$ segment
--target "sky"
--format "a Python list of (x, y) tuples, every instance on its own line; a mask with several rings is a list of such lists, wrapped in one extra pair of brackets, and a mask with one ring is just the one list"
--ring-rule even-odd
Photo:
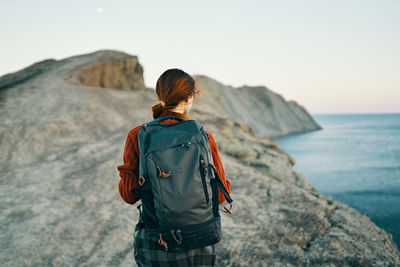
[(262, 85), (283, 96), (285, 100), (294, 100), (306, 108), (311, 114), (334, 113), (383, 113), (400, 112), (400, 0), (283, 0), (279, 1), (257, 0), (148, 1), (120, 0), (50, 1), (0, 0), (0, 76), (23, 68), (38, 61), (48, 58), (60, 59), (103, 49), (115, 49), (137, 56), (144, 69), (145, 86), (154, 88), (158, 77), (168, 68), (179, 68), (189, 73), (206, 75), (224, 84), (237, 87), (243, 85), (258, 86)]

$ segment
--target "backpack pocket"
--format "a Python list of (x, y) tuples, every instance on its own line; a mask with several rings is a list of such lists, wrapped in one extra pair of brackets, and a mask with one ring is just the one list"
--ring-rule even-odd
[(213, 217), (212, 207), (208, 189), (206, 169), (200, 165), (200, 158), (204, 157), (201, 153), (201, 148), (197, 142), (184, 142), (177, 144), (173, 144), (167, 149), (153, 151), (153, 153), (149, 154), (147, 159), (149, 179), (151, 180), (154, 201), (154, 205), (158, 220), (162, 224), (181, 226), (203, 222)]

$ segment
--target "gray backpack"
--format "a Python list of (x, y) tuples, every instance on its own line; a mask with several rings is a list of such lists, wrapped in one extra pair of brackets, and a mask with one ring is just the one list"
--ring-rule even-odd
[[(177, 116), (167, 115), (143, 124), (138, 134), (138, 140), (140, 156), (139, 165), (139, 184), (135, 192), (142, 202), (138, 207), (140, 214), (140, 218), (135, 230), (144, 229), (152, 241), (156, 244), (158, 248), (167, 251), (183, 251), (218, 243), (222, 237), (219, 209), (218, 187), (224, 195), (228, 203), (232, 204), (232, 200), (217, 173), (215, 169), (208, 141), (208, 136), (202, 125), (194, 120), (187, 120)], [(170, 118), (176, 119), (180, 122), (172, 123), (161, 123), (161, 120)], [(230, 213), (230, 209), (225, 207), (225, 211)]]

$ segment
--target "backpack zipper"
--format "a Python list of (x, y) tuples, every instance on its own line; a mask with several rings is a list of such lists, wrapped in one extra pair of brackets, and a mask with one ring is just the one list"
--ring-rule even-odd
[(184, 146), (188, 147), (186, 148), (189, 149), (191, 145), (191, 142), (186, 142), (180, 145)]
[(183, 143), (172, 146), (175, 147), (184, 147), (185, 146), (189, 149), (192, 143), (190, 142), (183, 142)]
[(205, 163), (203, 159), (200, 159), (200, 170), (201, 176), (203, 187), (204, 192), (206, 200), (206, 203), (209, 204), (209, 196), (207, 188), (207, 185), (205, 177), (206, 176)]

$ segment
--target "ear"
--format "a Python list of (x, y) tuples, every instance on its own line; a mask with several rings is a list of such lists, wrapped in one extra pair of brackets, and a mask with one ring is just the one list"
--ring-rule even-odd
[(186, 103), (190, 103), (193, 97), (193, 95), (189, 96), (184, 102)]

